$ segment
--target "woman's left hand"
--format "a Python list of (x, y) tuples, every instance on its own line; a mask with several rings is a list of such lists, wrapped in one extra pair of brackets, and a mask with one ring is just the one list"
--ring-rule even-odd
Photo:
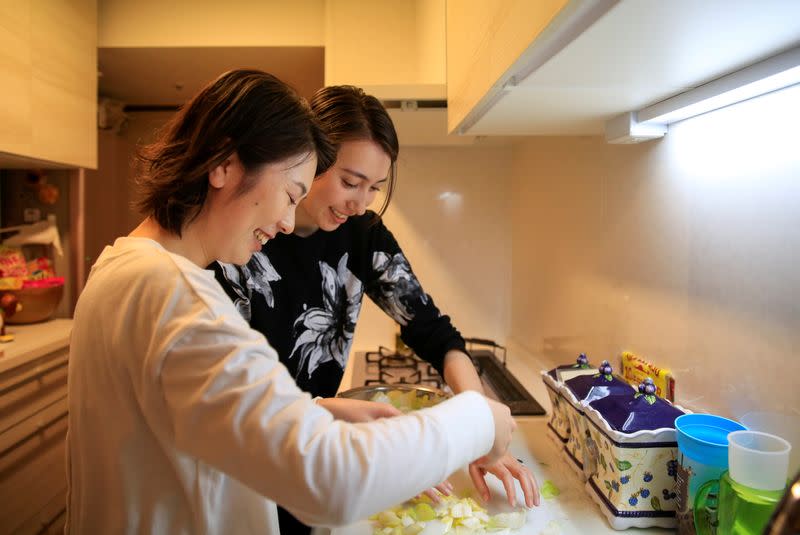
[(487, 466), (475, 463), (469, 464), (469, 473), (474, 485), (486, 502), (490, 497), (490, 492), (484, 478), (486, 473), (490, 473), (497, 477), (503, 483), (510, 505), (515, 507), (516, 495), (514, 480), (518, 480), (523, 491), (526, 507), (538, 506), (540, 502), (539, 490), (535, 480), (530, 471), (515, 458), (507, 453), (495, 463)]
[(334, 418), (354, 423), (359, 422), (366, 422), (386, 417), (394, 417), (402, 414), (402, 412), (391, 404), (378, 402), (345, 398), (320, 398), (315, 402), (333, 414)]

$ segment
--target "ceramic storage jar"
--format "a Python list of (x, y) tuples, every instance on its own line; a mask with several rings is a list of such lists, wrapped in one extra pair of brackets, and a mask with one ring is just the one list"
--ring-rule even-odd
[(561, 378), (562, 372), (573, 372), (579, 370), (597, 370), (592, 368), (586, 355), (581, 352), (575, 364), (562, 365), (547, 371), (541, 371), (542, 380), (546, 387), (547, 393), (551, 402), (552, 410), (548, 423), (548, 437), (556, 443), (558, 448), (563, 448), (568, 440), (570, 432), (570, 424), (566, 407), (566, 401), (560, 391), (563, 382)]
[(585, 409), (584, 419), (588, 435), (584, 442), (585, 456), (585, 471), (589, 477), (586, 486), (587, 491), (599, 506), (613, 528), (619, 530), (635, 527), (676, 527), (677, 441), (674, 424), (676, 417), (688, 412), (655, 395), (655, 387), (649, 378), (635, 391), (612, 395), (589, 402)]
[(564, 405), (570, 428), (568, 439), (564, 447), (563, 454), (568, 465), (572, 468), (584, 479), (588, 477), (583, 471), (585, 437), (589, 427), (584, 420), (584, 406), (591, 402), (614, 394), (635, 393), (634, 389), (627, 382), (613, 375), (613, 371), (608, 361), (603, 361), (595, 374), (583, 375), (566, 380), (560, 387), (559, 392), (566, 402)]

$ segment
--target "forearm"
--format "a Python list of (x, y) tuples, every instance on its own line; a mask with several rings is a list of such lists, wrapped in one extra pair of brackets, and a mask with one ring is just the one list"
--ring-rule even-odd
[(460, 350), (454, 349), (446, 353), (444, 361), (444, 379), (447, 384), (456, 394), (464, 391), (471, 390), (476, 391), (483, 394), (484, 392), (479, 376), (469, 356)]

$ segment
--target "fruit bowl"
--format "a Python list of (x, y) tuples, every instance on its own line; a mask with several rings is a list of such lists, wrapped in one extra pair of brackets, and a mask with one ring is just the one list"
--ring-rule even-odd
[(7, 324), (26, 324), (44, 321), (51, 318), (58, 306), (63, 295), (64, 279), (59, 277), (37, 281), (27, 281), (22, 289), (8, 291), (16, 296), (21, 307), (16, 313), (5, 319)]

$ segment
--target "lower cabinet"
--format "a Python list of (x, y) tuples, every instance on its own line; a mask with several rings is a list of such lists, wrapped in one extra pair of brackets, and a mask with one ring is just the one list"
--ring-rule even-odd
[(66, 475), (65, 440), (67, 428), (67, 371), (68, 349), (66, 347), (0, 373), (0, 534), (34, 534), (63, 532), (66, 504)]

